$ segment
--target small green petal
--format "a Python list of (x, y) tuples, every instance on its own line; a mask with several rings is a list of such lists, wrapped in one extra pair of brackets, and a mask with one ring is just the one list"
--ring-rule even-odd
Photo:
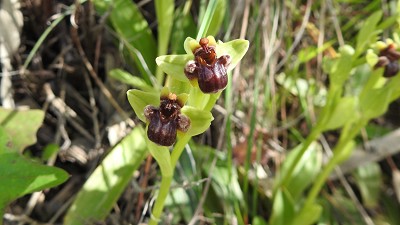
[(228, 71), (232, 70), (244, 56), (246, 53), (249, 47), (249, 41), (241, 39), (237, 39), (224, 43), (220, 41), (219, 40), (216, 49), (217, 56), (219, 57), (223, 55), (230, 55), (231, 59), (231, 62), (228, 68)]
[(156, 60), (157, 65), (161, 68), (162, 71), (176, 79), (185, 82), (189, 81), (184, 73), (184, 69), (186, 65), (187, 62), (194, 59), (194, 55), (191, 53), (192, 54), (178, 55), (166, 55), (157, 57)]
[(161, 96), (165, 97), (168, 97), (170, 93), (169, 88), (165, 86), (161, 89), (161, 91), (160, 98)]
[(209, 41), (208, 45), (211, 46), (216, 46), (217, 44), (217, 43), (214, 37), (210, 35), (211, 36), (207, 36), (207, 38)]
[(190, 106), (185, 106), (181, 109), (181, 113), (189, 117), (191, 124), (189, 130), (185, 133), (191, 136), (194, 136), (200, 134), (204, 132), (210, 127), (212, 119), (213, 120), (214, 119), (211, 113), (211, 112), (198, 109), (194, 107)]
[(184, 42), (184, 48), (187, 54), (193, 54), (194, 50), (195, 50), (200, 47), (199, 42), (194, 39), (190, 37), (187, 37)]
[(135, 112), (137, 116), (141, 121), (146, 122), (146, 119), (143, 113), (144, 112), (144, 108), (148, 105), (159, 106), (160, 104), (160, 97), (158, 93), (154, 92), (146, 92), (134, 89), (132, 89), (127, 91), (127, 97), (130, 104)]
[(180, 93), (182, 94), (177, 95), (177, 99), (180, 104), (183, 105), (187, 102), (189, 95), (185, 93)]
[(382, 41), (379, 41), (375, 43), (375, 46), (379, 51), (384, 49), (388, 47), (388, 44)]

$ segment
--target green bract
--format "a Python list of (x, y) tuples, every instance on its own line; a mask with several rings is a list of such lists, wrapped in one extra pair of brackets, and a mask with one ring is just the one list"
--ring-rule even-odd
[[(156, 62), (159, 67), (167, 74), (178, 80), (187, 82), (188, 80), (184, 73), (184, 68), (187, 62), (194, 59), (193, 51), (200, 46), (196, 40), (190, 37), (187, 37), (184, 43), (184, 47), (187, 54), (175, 55), (170, 55), (160, 56), (156, 58)], [(237, 39), (225, 43), (218, 41), (215, 48), (216, 49), (217, 57), (224, 55), (229, 55), (231, 58), (231, 62), (228, 68), (228, 72), (232, 70), (243, 57), (247, 51), (249, 46), (249, 41), (241, 39)], [(214, 37), (210, 36), (206, 38), (209, 39), (211, 46), (215, 41)]]

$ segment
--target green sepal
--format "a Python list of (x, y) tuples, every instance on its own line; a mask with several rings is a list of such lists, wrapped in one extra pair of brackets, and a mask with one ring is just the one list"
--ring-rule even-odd
[(160, 97), (163, 96), (164, 97), (168, 97), (168, 96), (170, 92), (169, 93), (169, 88), (165, 86), (161, 89)]
[(186, 103), (189, 97), (189, 95), (185, 93), (180, 93), (182, 94), (177, 95), (177, 99), (180, 104), (183, 105)]
[(141, 90), (132, 89), (127, 91), (127, 97), (130, 104), (137, 116), (141, 121), (146, 122), (146, 119), (143, 113), (144, 112), (144, 108), (148, 105), (159, 106), (160, 104), (160, 97), (158, 93), (139, 91)]
[(372, 68), (378, 63), (379, 59), (378, 55), (375, 53), (374, 52), (372, 49), (368, 49), (367, 52), (366, 56), (366, 60), (370, 67), (372, 67)]
[(223, 55), (230, 55), (231, 59), (231, 62), (227, 70), (228, 72), (232, 70), (244, 56), (248, 50), (249, 46), (249, 41), (247, 40), (241, 39), (237, 39), (225, 43), (218, 41), (216, 48), (216, 53), (218, 57), (222, 56)]
[(211, 113), (211, 112), (198, 109), (194, 107), (190, 106), (185, 106), (181, 109), (181, 113), (185, 115), (190, 118), (191, 124), (189, 129), (186, 133), (187, 135), (194, 136), (200, 134), (204, 132), (210, 127), (211, 123), (214, 119)]
[(183, 55), (168, 55), (160, 56), (156, 58), (156, 62), (159, 67), (163, 71), (167, 74), (180, 81), (187, 82), (189, 81), (184, 73), (184, 69), (187, 62), (194, 59), (194, 55), (192, 54), (185, 54)]
[[(194, 53), (196, 49), (201, 47), (199, 43), (199, 41), (190, 37), (187, 37), (184, 42), (184, 48), (187, 54), (192, 54)], [(214, 37), (210, 35), (206, 37), (209, 41), (208, 45), (211, 46), (216, 46), (217, 44), (217, 43)]]
[[(181, 93), (176, 96), (178, 102), (181, 106), (185, 105), (186, 101), (187, 102), (189, 95), (185, 93)], [(169, 88), (165, 86), (161, 89), (160, 98), (161, 100), (161, 97), (165, 97), (168, 98), (170, 94), (172, 94)]]
[(198, 40), (197, 42), (196, 39), (189, 37), (187, 37), (184, 42), (184, 48), (186, 53), (189, 54), (193, 54), (194, 50), (200, 47), (199, 42), (198, 44)]

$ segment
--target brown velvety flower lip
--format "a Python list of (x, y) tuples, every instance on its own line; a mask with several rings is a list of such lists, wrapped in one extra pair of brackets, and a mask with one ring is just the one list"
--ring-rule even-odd
[(399, 69), (399, 65), (398, 61), (400, 58), (400, 52), (397, 51), (394, 44), (389, 44), (388, 47), (380, 51), (378, 61), (374, 68), (384, 67), (385, 68), (384, 72), (384, 76), (387, 77), (392, 77), (398, 73), (400, 68)]
[(149, 121), (149, 125), (147, 131), (147, 135), (150, 140), (162, 146), (170, 146), (175, 143), (178, 130), (184, 132), (188, 130), (190, 126), (190, 119), (181, 113), (180, 110), (183, 106), (183, 103), (179, 101), (176, 95), (170, 92), (167, 96), (160, 96), (160, 106), (157, 108), (153, 106), (149, 105), (145, 107), (144, 112), (145, 117)]
[(210, 46), (208, 38), (201, 38), (199, 42), (200, 46), (194, 52), (195, 59), (188, 62), (185, 67), (184, 71), (186, 76), (191, 80), (196, 79), (198, 80), (199, 87), (202, 92), (207, 93), (215, 93), (225, 88), (228, 80), (227, 75), (227, 68), (230, 64), (231, 58), (229, 55), (224, 55), (218, 58), (215, 51), (215, 46)]

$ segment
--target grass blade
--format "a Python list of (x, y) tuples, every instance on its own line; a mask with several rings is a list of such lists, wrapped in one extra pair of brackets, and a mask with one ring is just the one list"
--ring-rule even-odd
[[(167, 53), (169, 40), (170, 40), (172, 24), (173, 24), (174, 12), (174, 1), (172, 0), (155, 0), (155, 6), (158, 23), (158, 49), (157, 56), (164, 55)], [(157, 67), (156, 77), (159, 84), (161, 84), (163, 79), (163, 72)]]

